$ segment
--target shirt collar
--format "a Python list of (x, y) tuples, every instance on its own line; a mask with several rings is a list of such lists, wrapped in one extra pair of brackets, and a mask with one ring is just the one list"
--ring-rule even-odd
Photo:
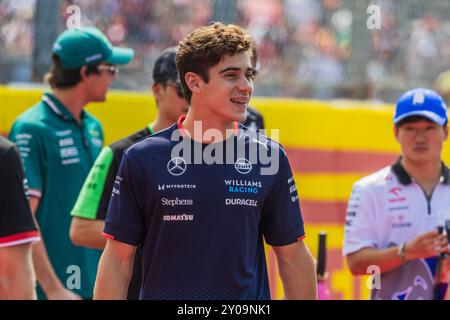
[[(76, 122), (75, 118), (73, 116), (67, 109), (53, 94), (49, 93), (45, 93), (42, 97), (42, 101), (51, 109), (51, 111), (59, 117), (67, 121), (71, 121), (71, 120)], [(86, 116), (86, 112), (83, 110), (81, 113), (81, 119), (83, 120)]]
[(151, 125), (151, 124), (152, 123), (148, 124), (147, 129), (150, 135), (153, 135), (154, 133), (154, 131)]
[[(180, 131), (182, 137), (185, 137), (186, 134), (182, 125), (182, 124), (186, 118), (186, 115), (181, 115), (178, 120), (177, 122), (177, 126)], [(233, 130), (234, 136), (237, 136), (238, 134), (239, 126), (238, 122), (233, 122)]]
[[(411, 177), (404, 168), (401, 163), (402, 156), (396, 161), (396, 163), (392, 165), (392, 170), (398, 179), (400, 183), (404, 185), (408, 185), (412, 183), (413, 181)], [(442, 182), (445, 184), (449, 184), (450, 180), (450, 171), (448, 167), (446, 166), (444, 162), (442, 162), (442, 166), (441, 171)]]

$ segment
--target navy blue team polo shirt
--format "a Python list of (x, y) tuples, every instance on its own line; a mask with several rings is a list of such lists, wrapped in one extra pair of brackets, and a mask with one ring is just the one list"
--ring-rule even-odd
[[(181, 129), (182, 117), (177, 124), (137, 143), (125, 151), (116, 180), (105, 224), (104, 236), (135, 246), (142, 246), (143, 280), (139, 299), (194, 299), (207, 300), (249, 299), (266, 300), (270, 298), (263, 239), (270, 245), (279, 246), (288, 245), (304, 237), (304, 227), (296, 187), (286, 154), (279, 144), (240, 125), (235, 125), (235, 134), (226, 140), (213, 144), (201, 144), (182, 134), (174, 141), (172, 136), (177, 129)], [(195, 164), (194, 152), (182, 152), (179, 158), (171, 154), (174, 146), (184, 143), (205, 153), (221, 155), (211, 149), (223, 146), (223, 164)], [(250, 148), (255, 146), (270, 150), (279, 160), (278, 170), (273, 175), (261, 175), (261, 168), (267, 167), (260, 158), (250, 158)], [(238, 146), (244, 144), (248, 154), (237, 153)], [(225, 147), (233, 141), (233, 149)]]

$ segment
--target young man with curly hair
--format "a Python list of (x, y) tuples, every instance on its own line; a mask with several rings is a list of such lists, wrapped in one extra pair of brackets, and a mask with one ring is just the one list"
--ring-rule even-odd
[[(227, 299), (268, 300), (270, 296), (263, 238), (275, 250), (286, 299), (316, 299), (316, 283), (313, 259), (303, 240), (305, 233), (295, 184), (286, 154), (279, 144), (239, 124), (245, 120), (247, 107), (253, 92), (252, 40), (249, 34), (238, 26), (216, 23), (195, 30), (180, 42), (176, 60), (185, 98), (191, 103), (187, 116), (182, 116), (173, 126), (137, 143), (125, 151), (116, 180), (106, 220), (104, 233), (108, 240), (100, 262), (94, 293), (94, 299), (125, 299), (127, 285), (131, 274), (133, 257), (137, 246), (142, 247), (143, 278), (140, 299)], [(262, 161), (264, 151), (270, 154), (270, 163)], [(272, 170), (265, 170), (272, 161), (276, 164)], [(261, 152), (254, 158), (256, 147)]]

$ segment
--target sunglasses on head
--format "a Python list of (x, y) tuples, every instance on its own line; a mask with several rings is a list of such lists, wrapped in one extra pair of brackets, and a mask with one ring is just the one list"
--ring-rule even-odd
[(119, 70), (117, 66), (113, 65), (99, 65), (98, 68), (99, 71), (106, 71), (112, 75), (115, 76), (119, 73)]

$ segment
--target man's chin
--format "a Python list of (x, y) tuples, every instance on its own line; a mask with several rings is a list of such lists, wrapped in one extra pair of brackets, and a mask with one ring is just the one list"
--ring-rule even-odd
[(429, 154), (425, 153), (421, 153), (423, 154), (418, 154), (410, 155), (408, 158), (413, 162), (417, 164), (426, 164), (431, 162), (435, 160), (435, 158)]
[(98, 97), (92, 100), (92, 102), (105, 102), (106, 100), (106, 95), (102, 97)]
[(239, 122), (240, 123), (244, 123), (246, 119), (246, 112), (242, 112), (244, 113), (238, 113), (234, 115), (234, 117), (233, 121)]
[(223, 121), (231, 123), (232, 122), (237, 122), (241, 123), (245, 122), (246, 118), (246, 112), (231, 112), (233, 113), (221, 114), (220, 117), (222, 120)]

